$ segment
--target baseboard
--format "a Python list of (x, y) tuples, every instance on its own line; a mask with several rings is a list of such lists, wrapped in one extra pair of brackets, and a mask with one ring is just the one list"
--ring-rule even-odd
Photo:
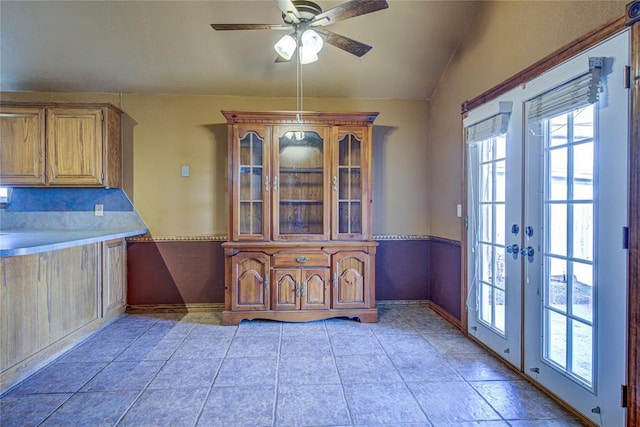
[(402, 306), (427, 306), (430, 302), (427, 300), (377, 300), (375, 305), (379, 308), (390, 308)]
[(178, 313), (201, 312), (222, 312), (224, 309), (224, 303), (186, 303), (182, 304), (155, 304), (133, 305), (127, 306), (126, 313), (131, 314), (158, 313)]
[(428, 306), (434, 311), (454, 326), (461, 331), (462, 329), (461, 321), (450, 314), (445, 310), (441, 307), (432, 301), (428, 301)]

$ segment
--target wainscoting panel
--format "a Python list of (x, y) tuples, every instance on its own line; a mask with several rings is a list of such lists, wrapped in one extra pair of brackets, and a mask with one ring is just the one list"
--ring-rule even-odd
[(149, 239), (133, 239), (128, 242), (127, 264), (128, 268), (128, 305), (144, 305), (206, 303), (224, 303), (224, 253), (221, 246), (224, 240), (190, 240), (156, 241)]
[[(134, 308), (148, 306), (169, 307), (173, 306), (216, 305), (224, 303), (224, 253), (221, 245), (225, 240), (225, 235), (212, 237), (134, 238), (128, 240), (128, 304)], [(427, 236), (373, 236), (379, 244), (376, 255), (376, 299), (388, 301), (430, 301), (456, 319), (460, 320), (460, 243)]]
[(430, 237), (430, 248), (428, 257), (430, 264), (430, 298), (431, 302), (439, 307), (459, 321), (461, 320), (461, 246), (460, 242), (436, 237)]

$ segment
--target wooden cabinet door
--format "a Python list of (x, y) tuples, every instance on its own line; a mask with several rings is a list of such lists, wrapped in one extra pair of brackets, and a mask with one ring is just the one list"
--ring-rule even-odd
[(301, 270), (302, 281), (301, 292), (301, 299), (300, 308), (304, 310), (313, 309), (330, 309), (330, 277), (328, 268), (319, 268), (317, 269), (305, 269)]
[(273, 192), (272, 197), (273, 239), (277, 241), (298, 240), (328, 240), (330, 233), (329, 229), (330, 219), (329, 208), (330, 134), (329, 127), (304, 125), (273, 126), (272, 153)]
[(270, 204), (272, 189), (272, 178), (270, 172), (269, 153), (271, 130), (269, 126), (260, 126), (238, 125), (233, 128), (229, 149), (232, 154), (229, 172), (229, 182), (231, 199), (230, 214), (230, 225), (232, 232), (232, 241), (268, 240), (270, 236)]
[(114, 317), (124, 312), (126, 301), (126, 243), (125, 239), (117, 239), (103, 242), (102, 289), (102, 317)]
[(102, 124), (103, 112), (101, 108), (56, 108), (47, 108), (47, 142), (46, 151), (47, 171), (48, 183), (54, 185), (101, 185), (103, 181), (103, 129)]
[(245, 252), (236, 254), (232, 257), (231, 290), (231, 306), (232, 310), (269, 310), (269, 282), (270, 260), (269, 256), (262, 253)]
[(369, 255), (363, 252), (351, 251), (346, 252), (339, 252), (333, 256), (334, 280), (334, 284), (332, 302), (332, 308), (336, 309), (341, 308), (365, 308), (369, 306), (370, 259)]
[(366, 240), (371, 238), (370, 227), (371, 179), (369, 171), (369, 166), (371, 161), (369, 129), (361, 127), (348, 127), (338, 126), (333, 129), (331, 192), (332, 240)]
[(44, 162), (45, 144), (44, 109), (35, 107), (1, 107), (0, 112), (0, 139), (1, 143), (0, 162), (0, 183), (10, 185), (43, 185), (45, 181)]
[(274, 275), (272, 291), (273, 297), (272, 310), (300, 310), (301, 280), (301, 273), (300, 269), (274, 269)]

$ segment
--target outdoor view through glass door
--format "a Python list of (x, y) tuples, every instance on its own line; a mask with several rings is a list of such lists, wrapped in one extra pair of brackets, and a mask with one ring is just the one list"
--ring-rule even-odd
[[(627, 226), (628, 162), (628, 92), (618, 79), (628, 61), (629, 32), (625, 31), (543, 74), (500, 98), (470, 112), (464, 123), (467, 134), (468, 178), (468, 324), (469, 332), (524, 373), (598, 425), (607, 426), (624, 425), (625, 411), (620, 406), (620, 386), (626, 382), (626, 360), (627, 254), (623, 246), (623, 229)], [(514, 102), (508, 128), (499, 133), (480, 134), (483, 138), (473, 138), (473, 127), (495, 120), (498, 105), (506, 100)], [(510, 361), (514, 341), (518, 342), (523, 357)]]

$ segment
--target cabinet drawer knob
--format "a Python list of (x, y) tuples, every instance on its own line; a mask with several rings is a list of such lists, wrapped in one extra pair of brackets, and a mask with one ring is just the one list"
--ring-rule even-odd
[(305, 263), (311, 260), (310, 259), (310, 258), (303, 256), (299, 256), (296, 258), (296, 262), (301, 263)]

